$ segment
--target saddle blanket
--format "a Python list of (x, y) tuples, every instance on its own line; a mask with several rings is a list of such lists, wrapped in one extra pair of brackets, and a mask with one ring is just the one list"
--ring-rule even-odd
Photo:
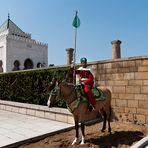
[[(79, 99), (73, 101), (72, 103), (67, 106), (67, 107), (71, 113), (72, 112), (81, 104), (79, 103), (88, 103), (87, 97), (82, 87), (78, 85), (74, 86), (76, 87), (77, 98)], [(102, 90), (97, 88), (98, 87), (93, 87), (92, 90), (93, 94), (94, 94), (96, 101), (102, 101), (106, 99), (106, 97), (104, 93), (103, 94)]]
[[(97, 102), (98, 101), (105, 100), (106, 98), (105, 94), (102, 92), (102, 90), (96, 87), (93, 87), (92, 90), (92, 92)], [(86, 95), (82, 87), (80, 86), (76, 86), (77, 97), (79, 98), (83, 98), (83, 97), (87, 99), (86, 96)]]

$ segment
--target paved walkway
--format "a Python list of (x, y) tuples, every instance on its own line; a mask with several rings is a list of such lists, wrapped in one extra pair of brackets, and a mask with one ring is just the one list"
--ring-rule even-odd
[(23, 143), (31, 138), (39, 137), (51, 134), (53, 132), (58, 132), (56, 131), (61, 130), (72, 127), (74, 126), (71, 124), (64, 123), (51, 120), (44, 119), (36, 117), (24, 115), (12, 112), (1, 110), (0, 111), (0, 147), (6, 147), (8, 148), (12, 147), (16, 147), (18, 144)]

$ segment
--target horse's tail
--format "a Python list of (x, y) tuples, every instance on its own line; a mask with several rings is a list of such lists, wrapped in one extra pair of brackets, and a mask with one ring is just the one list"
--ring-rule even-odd
[(109, 101), (110, 106), (109, 104), (110, 108), (109, 106), (109, 113), (110, 121), (118, 121), (119, 120), (117, 116), (114, 111), (114, 110), (111, 106), (111, 100), (112, 96), (111, 92), (107, 87), (106, 90), (108, 94), (108, 98), (110, 98)]
[(112, 107), (110, 107), (110, 121), (118, 121), (119, 120)]

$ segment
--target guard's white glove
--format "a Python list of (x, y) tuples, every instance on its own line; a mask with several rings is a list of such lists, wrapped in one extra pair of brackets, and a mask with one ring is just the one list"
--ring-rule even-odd
[(81, 85), (84, 85), (85, 83), (81, 81)]
[(73, 62), (70, 66), (72, 69), (74, 66)]

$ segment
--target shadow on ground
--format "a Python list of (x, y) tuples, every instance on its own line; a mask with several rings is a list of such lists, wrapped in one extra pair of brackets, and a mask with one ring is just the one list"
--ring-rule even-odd
[(117, 132), (112, 133), (114, 134), (103, 135), (97, 138), (91, 138), (88, 140), (86, 140), (86, 143), (91, 143), (95, 145), (98, 145), (99, 147), (100, 148), (109, 148), (114, 146), (115, 147), (119, 147), (121, 145), (126, 145), (131, 146), (134, 142), (138, 141), (144, 137), (144, 134), (142, 132), (136, 131), (119, 131)]

